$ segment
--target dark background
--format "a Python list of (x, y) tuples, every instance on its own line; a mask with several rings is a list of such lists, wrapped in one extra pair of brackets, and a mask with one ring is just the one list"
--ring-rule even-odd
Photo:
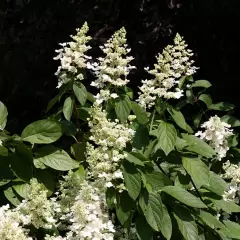
[(9, 120), (7, 129), (18, 133), (29, 123), (41, 118), (48, 102), (56, 92), (57, 79), (54, 75), (58, 64), (52, 59), (55, 54), (54, 50), (58, 48), (58, 43), (69, 41), (69, 35), (75, 33), (75, 28), (80, 27), (86, 20), (90, 27), (90, 34), (94, 39), (91, 44), (93, 47), (92, 51), (93, 55), (98, 53), (98, 46), (104, 42), (115, 31), (124, 26), (127, 30), (128, 43), (132, 49), (132, 54), (135, 58), (135, 64), (139, 70), (130, 76), (131, 80), (131, 86), (136, 89), (140, 82), (143, 75), (142, 68), (151, 64), (155, 59), (155, 55), (163, 49), (167, 44), (171, 42), (177, 31), (184, 37), (195, 54), (196, 65), (201, 67), (195, 79), (208, 79), (213, 85), (211, 92), (214, 101), (228, 101), (237, 105), (236, 116), (240, 117), (240, 108), (238, 92), (238, 86), (240, 67), (240, 42), (238, 37), (240, 18), (240, 0), (234, 0), (95, 0), (0, 0), (0, 100), (7, 105), (9, 112)]

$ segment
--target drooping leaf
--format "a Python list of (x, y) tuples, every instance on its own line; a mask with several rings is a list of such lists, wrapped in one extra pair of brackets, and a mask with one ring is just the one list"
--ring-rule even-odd
[(197, 208), (206, 208), (206, 205), (198, 198), (193, 195), (187, 191), (179, 187), (173, 186), (167, 186), (162, 189), (162, 192), (164, 192), (168, 194), (179, 201), (189, 206)]
[(165, 175), (163, 173), (154, 171), (155, 172), (149, 173), (144, 174), (145, 180), (146, 178), (146, 183), (150, 185), (152, 191), (157, 191), (161, 190), (164, 186), (171, 185), (172, 185), (172, 181)]
[(175, 129), (173, 125), (162, 121), (159, 125), (157, 132), (158, 136), (157, 135), (158, 141), (157, 145), (163, 150), (166, 155), (167, 155), (174, 149), (176, 141), (177, 135), (176, 129)]
[(187, 100), (188, 103), (193, 104), (194, 102), (194, 98), (193, 93), (191, 89), (187, 89), (189, 90), (186, 90), (186, 94)]
[(205, 94), (201, 94), (198, 99), (199, 100), (200, 100), (205, 103), (208, 108), (212, 105), (212, 100), (210, 96), (211, 95)]
[(226, 229), (223, 223), (222, 223), (218, 220), (216, 216), (214, 216), (210, 213), (202, 210), (201, 209), (198, 215), (199, 218), (208, 226), (212, 229), (221, 229), (225, 230)]
[(119, 197), (117, 202), (117, 206), (116, 211), (117, 217), (121, 224), (124, 225), (128, 220), (131, 216), (132, 212), (132, 200), (126, 192), (123, 192)]
[(205, 188), (220, 196), (222, 196), (224, 193), (226, 189), (227, 191), (228, 186), (226, 182), (218, 175), (211, 171), (210, 172), (210, 179), (209, 184), (208, 186), (204, 186), (204, 188)]
[(214, 150), (206, 143), (201, 139), (193, 135), (183, 134), (182, 135), (183, 139), (187, 142), (189, 146), (186, 147), (186, 149), (192, 152), (194, 152), (207, 158), (209, 158), (216, 154)]
[(56, 170), (62, 171), (66, 171), (77, 168), (79, 167), (79, 163), (76, 161), (70, 158), (70, 156), (63, 150), (59, 148), (52, 146), (48, 146), (41, 148), (38, 152), (36, 157), (34, 158), (41, 162), (45, 165)]
[(148, 128), (146, 126), (140, 125), (139, 125), (135, 131), (135, 132), (132, 142), (133, 140), (132, 146), (137, 149), (140, 150), (144, 149), (147, 145), (149, 142), (149, 137)]
[(225, 122), (231, 125), (231, 127), (239, 127), (240, 125), (240, 120), (239, 120), (236, 118), (232, 116), (228, 115), (223, 115), (225, 116), (221, 117), (221, 121)]
[(26, 127), (23, 131), (21, 135), (23, 141), (25, 141), (29, 142), (33, 144), (46, 144), (51, 143), (56, 141), (62, 136), (62, 132), (61, 125), (59, 122), (53, 120), (43, 119), (45, 120), (40, 120), (32, 123)]
[(29, 184), (27, 183), (23, 183), (19, 184), (13, 185), (13, 189), (17, 192), (18, 195), (25, 199), (28, 195), (29, 188)]
[(192, 85), (193, 88), (198, 87), (208, 88), (212, 86), (212, 85), (209, 81), (205, 80), (199, 80), (195, 81)]
[(208, 186), (210, 181), (210, 173), (208, 167), (198, 158), (193, 158), (183, 157), (182, 160), (183, 166), (191, 177), (193, 181), (199, 189), (202, 185)]
[(147, 113), (140, 105), (133, 101), (132, 100), (131, 105), (132, 110), (136, 116), (137, 120), (140, 124), (146, 124), (148, 121)]
[(178, 207), (176, 208), (174, 208), (173, 213), (178, 225), (178, 227), (185, 240), (198, 240), (198, 230), (197, 225), (192, 217), (190, 212), (186, 208)]
[(223, 221), (225, 225), (229, 231), (230, 233), (230, 237), (234, 239), (240, 239), (240, 224), (233, 222), (229, 220), (225, 220)]
[(8, 112), (6, 107), (0, 100), (0, 130), (3, 130), (5, 128), (7, 121)]
[(229, 111), (235, 108), (236, 107), (232, 104), (227, 102), (218, 102), (220, 103), (212, 104), (209, 106), (209, 109), (213, 110), (224, 111)]
[(63, 108), (63, 112), (64, 116), (66, 119), (66, 120), (70, 121), (70, 120), (72, 116), (74, 104), (74, 99), (72, 97), (68, 97), (64, 102)]
[(169, 105), (167, 108), (168, 111), (175, 122), (179, 127), (185, 130), (190, 133), (193, 133), (193, 131), (189, 125), (187, 124), (183, 115), (181, 112), (175, 109)]
[(82, 106), (85, 105), (87, 98), (87, 91), (85, 87), (82, 83), (74, 83), (73, 86), (73, 90), (75, 95), (79, 102)]
[(125, 159), (132, 163), (133, 163), (140, 166), (144, 166), (144, 164), (150, 161), (150, 160), (145, 157), (140, 153), (136, 152), (124, 152), (126, 155)]
[(72, 122), (65, 120), (63, 120), (62, 122), (61, 120), (62, 134), (64, 134), (68, 136), (75, 136), (77, 132), (77, 128), (76, 127)]
[(127, 96), (126, 96), (119, 98), (119, 99), (116, 104), (115, 109), (116, 114), (118, 118), (122, 123), (126, 122), (127, 119), (131, 111), (131, 102)]
[(76, 160), (80, 161), (84, 161), (86, 157), (85, 156), (86, 146), (86, 142), (83, 142), (79, 143), (74, 143), (71, 147), (71, 154), (73, 154), (73, 156), (74, 156)]
[(15, 206), (19, 205), (21, 202), (21, 201), (20, 197), (15, 194), (12, 188), (13, 187), (11, 187), (7, 188), (5, 191), (4, 189), (4, 194), (8, 201)]
[(139, 240), (153, 240), (153, 232), (151, 228), (146, 221), (144, 217), (141, 216), (137, 218), (135, 224), (136, 224), (136, 228), (137, 234)]
[(26, 182), (27, 182), (32, 178), (33, 174), (33, 166), (32, 162), (29, 161), (26, 156), (22, 155), (20, 155), (16, 153), (16, 154), (11, 155), (10, 159), (11, 163), (11, 168), (15, 175), (22, 180)]
[(240, 212), (240, 206), (239, 206), (232, 201), (218, 200), (217, 199), (213, 201), (215, 206), (219, 209), (221, 209), (226, 212), (228, 213), (239, 212)]
[(156, 231), (161, 231), (165, 238), (169, 240), (171, 238), (172, 230), (172, 226), (171, 219), (168, 212), (166, 208), (163, 204), (160, 195), (156, 193), (149, 193), (145, 211), (144, 214), (149, 225)]
[(137, 200), (135, 199), (139, 196), (141, 189), (141, 175), (134, 166), (133, 164), (126, 164), (128, 163), (124, 164), (124, 170), (123, 172), (125, 185), (129, 195), (132, 199)]
[(8, 156), (8, 149), (5, 147), (4, 146), (0, 146), (0, 156)]
[(198, 128), (200, 124), (203, 114), (202, 112), (198, 112), (193, 118), (193, 122), (195, 127)]

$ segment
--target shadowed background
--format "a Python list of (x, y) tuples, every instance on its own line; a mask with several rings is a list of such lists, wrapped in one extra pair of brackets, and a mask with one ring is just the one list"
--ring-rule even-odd
[(94, 47), (91, 51), (93, 55), (98, 55), (99, 51), (98, 46), (103, 43), (117, 30), (123, 26), (126, 28), (128, 41), (135, 59), (133, 64), (137, 66), (138, 70), (130, 75), (131, 85), (135, 90), (144, 76), (143, 67), (150, 65), (155, 61), (155, 55), (163, 49), (167, 44), (171, 43), (174, 36), (178, 31), (184, 37), (195, 54), (196, 65), (201, 67), (194, 79), (205, 79), (210, 81), (213, 85), (211, 92), (214, 102), (221, 101), (228, 101), (238, 105), (234, 114), (240, 118), (240, 107), (238, 93), (240, 46), (238, 36), (240, 17), (238, 13), (240, 8), (240, 1), (235, 0), (122, 0), (2, 0), (0, 4), (0, 99), (8, 107), (9, 115), (8, 130), (19, 133), (29, 123), (43, 117), (44, 111), (48, 102), (56, 92), (57, 78), (53, 75), (57, 68), (58, 63), (52, 59), (55, 54), (54, 50), (58, 48), (58, 43), (68, 41), (69, 35), (75, 33), (75, 29), (87, 21), (90, 27), (90, 34), (95, 39), (90, 44)]

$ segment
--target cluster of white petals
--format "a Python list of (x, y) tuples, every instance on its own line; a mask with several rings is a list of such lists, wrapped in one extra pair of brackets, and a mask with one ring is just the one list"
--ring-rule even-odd
[(87, 23), (84, 23), (84, 24), (81, 29), (77, 29), (77, 35), (73, 36), (70, 37), (74, 40), (73, 41), (61, 44), (62, 48), (55, 51), (59, 54), (53, 59), (55, 60), (59, 60), (60, 58), (61, 64), (58, 68), (57, 72), (55, 74), (58, 76), (59, 80), (57, 88), (61, 87), (63, 83), (64, 84), (71, 80), (81, 80), (84, 78), (83, 73), (83, 69), (85, 69), (87, 65), (87, 60), (91, 58), (84, 53), (91, 48), (91, 47), (87, 45), (87, 43), (91, 38), (92, 37), (86, 35), (89, 29)]
[(9, 209), (9, 205), (5, 205), (0, 208), (0, 239), (3, 240), (32, 240), (32, 238), (30, 237), (28, 237), (28, 232), (23, 228), (22, 223), (22, 218), (21, 214), (17, 211), (16, 211)]
[(174, 45), (168, 45), (163, 51), (163, 53), (157, 56), (157, 62), (154, 66), (154, 69), (144, 68), (148, 73), (154, 76), (154, 78), (150, 80), (142, 80), (142, 86), (139, 88), (141, 92), (139, 92), (139, 99), (137, 100), (142, 107), (147, 108), (151, 108), (155, 103), (156, 97), (168, 99), (173, 98), (178, 99), (183, 95), (183, 91), (176, 87), (175, 87), (181, 77), (193, 75), (196, 72), (197, 68), (193, 65), (194, 61), (190, 59), (193, 54), (191, 50), (187, 49), (187, 45), (181, 36), (178, 33), (174, 39)]
[(85, 240), (91, 240), (93, 239), (98, 240), (102, 240), (104, 239), (109, 240), (113, 240), (115, 230), (112, 222), (109, 218), (108, 211), (106, 204), (105, 197), (105, 193), (100, 191), (98, 188), (94, 187), (91, 182), (84, 181), (81, 185), (81, 190), (77, 194), (73, 202), (69, 202), (70, 206), (70, 211), (62, 216), (61, 220), (68, 223), (69, 225), (67, 229), (66, 240), (76, 240), (80, 239)]
[[(36, 179), (32, 179), (30, 182), (30, 186), (26, 198), (17, 206), (16, 210), (20, 212), (24, 215), (30, 225), (31, 223), (36, 229), (41, 228), (50, 229), (56, 226), (55, 211), (57, 203), (48, 199), (47, 196), (48, 191), (45, 189), (43, 185), (38, 183)], [(27, 224), (27, 222), (24, 223)]]
[(119, 97), (116, 93), (112, 93), (108, 90), (105, 90), (101, 89), (100, 91), (95, 97), (96, 100), (94, 104), (99, 105), (100, 105), (105, 101), (107, 101), (112, 98), (113, 99), (115, 99)]
[(218, 116), (214, 116), (209, 119), (209, 121), (207, 121), (200, 126), (206, 130), (204, 131), (198, 131), (195, 135), (208, 142), (215, 150), (217, 154), (217, 159), (220, 160), (225, 157), (228, 150), (229, 150), (227, 138), (233, 135), (231, 128), (230, 130), (231, 125), (221, 121), (221, 120)]
[(128, 63), (133, 60), (133, 57), (127, 55), (130, 51), (127, 45), (126, 32), (125, 28), (121, 28), (119, 31), (115, 32), (113, 36), (102, 46), (100, 47), (106, 56), (103, 59), (102, 57), (98, 58), (99, 63), (88, 64), (87, 67), (95, 72), (97, 79), (90, 84), (98, 88), (102, 88), (108, 85), (112, 85), (118, 87), (124, 86), (130, 81), (126, 78), (132, 68), (136, 68)]
[(236, 202), (239, 203), (239, 198), (237, 194), (240, 189), (240, 166), (236, 164), (231, 164), (229, 160), (223, 164), (223, 168), (225, 172), (222, 176), (224, 179), (229, 180), (230, 180), (229, 187), (228, 191), (225, 192), (223, 196), (223, 199), (227, 201), (231, 200)]
[(86, 156), (87, 161), (89, 165), (89, 173), (92, 178), (102, 180), (98, 183), (104, 183), (105, 187), (110, 187), (114, 186), (121, 191), (125, 188), (122, 182), (123, 177), (122, 173), (120, 169), (121, 160), (126, 157), (123, 152), (123, 150), (128, 142), (134, 137), (135, 131), (130, 128), (127, 124), (123, 124), (119, 123), (119, 120), (112, 121), (107, 118), (107, 113), (102, 107), (95, 104), (91, 110), (91, 117), (88, 121), (90, 129), (91, 135), (89, 139), (95, 143), (98, 147), (94, 147), (92, 144), (88, 143), (87, 147)]
[(111, 121), (111, 120), (107, 118), (107, 111), (103, 110), (101, 106), (93, 106), (91, 110), (91, 117), (88, 122), (92, 136), (91, 135), (90, 140), (94, 141), (95, 143), (96, 144), (102, 147), (106, 150), (108, 150), (108, 148), (113, 148), (119, 150), (123, 150), (126, 146), (127, 142), (131, 140), (135, 133), (135, 131), (130, 128), (129, 128), (127, 124), (126, 125), (119, 123), (119, 121), (117, 118), (115, 121)]

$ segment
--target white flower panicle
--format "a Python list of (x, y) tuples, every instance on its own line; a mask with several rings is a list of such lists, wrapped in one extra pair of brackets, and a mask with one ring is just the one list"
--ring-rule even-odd
[(114, 226), (112, 222), (109, 218), (108, 212), (105, 200), (105, 196), (104, 192), (101, 193), (98, 189), (92, 186), (90, 182), (84, 181), (81, 185), (81, 189), (75, 199), (71, 207), (70, 212), (65, 216), (65, 220), (72, 224), (69, 227), (69, 231), (66, 237), (67, 240), (75, 240), (79, 239), (86, 240), (102, 240), (104, 239), (109, 240), (113, 240), (113, 234), (115, 231)]
[(94, 106), (91, 110), (91, 117), (88, 121), (90, 129), (91, 135), (90, 140), (94, 141), (96, 144), (102, 147), (106, 150), (108, 150), (108, 148), (113, 148), (118, 150), (122, 150), (126, 147), (126, 143), (130, 141), (134, 135), (135, 131), (131, 129), (126, 125), (120, 124), (118, 118), (114, 121), (110, 121), (107, 117), (107, 112), (104, 110), (99, 106)]
[(30, 237), (28, 237), (28, 232), (23, 227), (22, 221), (22, 217), (19, 212), (15, 211), (9, 209), (9, 205), (5, 205), (0, 208), (0, 239), (3, 240), (32, 240), (32, 238)]
[(112, 85), (118, 87), (124, 86), (130, 81), (126, 78), (132, 68), (136, 68), (129, 64), (133, 59), (133, 57), (127, 55), (130, 51), (126, 43), (127, 42), (126, 37), (126, 32), (125, 28), (121, 28), (120, 30), (114, 33), (114, 34), (101, 48), (105, 55), (105, 58), (99, 57), (99, 63), (89, 64), (87, 67), (95, 72), (97, 79), (90, 84), (98, 88), (102, 88), (108, 85)]
[(225, 191), (224, 196), (223, 194), (223, 199), (227, 201), (233, 201), (237, 203), (239, 203), (239, 197), (237, 194), (240, 190), (240, 166), (236, 164), (231, 164), (229, 160), (223, 164), (223, 168), (225, 172), (223, 175), (222, 173), (222, 177), (227, 180), (230, 180), (229, 187), (228, 191)]
[(236, 184), (240, 184), (240, 166), (236, 164), (231, 164), (229, 160), (223, 164), (223, 168), (225, 171), (224, 175), (223, 173), (223, 178), (227, 179), (231, 179), (231, 182)]
[(57, 220), (54, 219), (56, 204), (55, 202), (47, 199), (47, 193), (48, 191), (44, 188), (42, 184), (38, 183), (36, 179), (32, 179), (30, 182), (30, 185), (27, 197), (16, 207), (16, 210), (22, 213), (28, 221), (29, 225), (30, 223), (36, 228), (43, 228), (50, 229), (57, 225), (56, 224)]
[(86, 155), (86, 159), (89, 165), (89, 175), (95, 179), (99, 179), (101, 183), (103, 182), (106, 187), (110, 187), (115, 186), (121, 192), (124, 188), (122, 181), (123, 177), (120, 167), (121, 160), (126, 157), (123, 153), (123, 149), (125, 148), (127, 143), (134, 137), (135, 131), (129, 128), (127, 124), (120, 124), (118, 120), (111, 121), (107, 118), (107, 114), (105, 110), (102, 110), (101, 106), (94, 105), (91, 110), (91, 117), (88, 121), (90, 129), (92, 135), (89, 139), (95, 143), (98, 147), (94, 147), (92, 144), (88, 143), (87, 148)]
[(208, 142), (215, 150), (217, 154), (217, 159), (220, 160), (225, 157), (227, 152), (229, 149), (227, 140), (232, 134), (233, 136), (233, 130), (230, 129), (231, 125), (221, 121), (221, 120), (218, 116), (214, 116), (209, 119), (209, 121), (207, 121), (200, 126), (206, 130), (204, 131), (198, 131), (195, 135)]
[(88, 41), (91, 40), (91, 37), (86, 35), (89, 29), (87, 23), (84, 23), (84, 24), (81, 29), (76, 29), (78, 33), (74, 36), (70, 36), (73, 40), (73, 41), (61, 44), (62, 48), (55, 51), (59, 54), (53, 59), (55, 60), (59, 60), (60, 58), (61, 64), (58, 68), (57, 72), (55, 74), (58, 76), (59, 80), (57, 88), (61, 87), (63, 83), (64, 84), (73, 79), (77, 80), (81, 80), (84, 78), (83, 73), (83, 69), (85, 69), (87, 65), (87, 60), (91, 58), (84, 53), (89, 50), (91, 47), (87, 45)]
[(112, 98), (113, 99), (115, 99), (119, 97), (116, 93), (112, 93), (108, 90), (104, 90), (102, 89), (101, 88), (100, 93), (98, 93), (95, 97), (96, 101), (93, 103), (96, 105), (100, 105), (105, 101), (107, 101)]
[(154, 78), (150, 80), (143, 80), (140, 88), (139, 97), (138, 101), (141, 106), (145, 108), (151, 108), (155, 103), (157, 97), (166, 99), (173, 98), (178, 99), (183, 95), (183, 91), (174, 86), (179, 82), (180, 77), (192, 75), (196, 72), (197, 68), (193, 65), (194, 61), (190, 59), (193, 54), (191, 50), (187, 49), (187, 45), (181, 36), (177, 34), (174, 40), (174, 45), (168, 45), (163, 51), (163, 53), (157, 56), (157, 64), (154, 64), (154, 69), (144, 68), (148, 73), (154, 76)]

